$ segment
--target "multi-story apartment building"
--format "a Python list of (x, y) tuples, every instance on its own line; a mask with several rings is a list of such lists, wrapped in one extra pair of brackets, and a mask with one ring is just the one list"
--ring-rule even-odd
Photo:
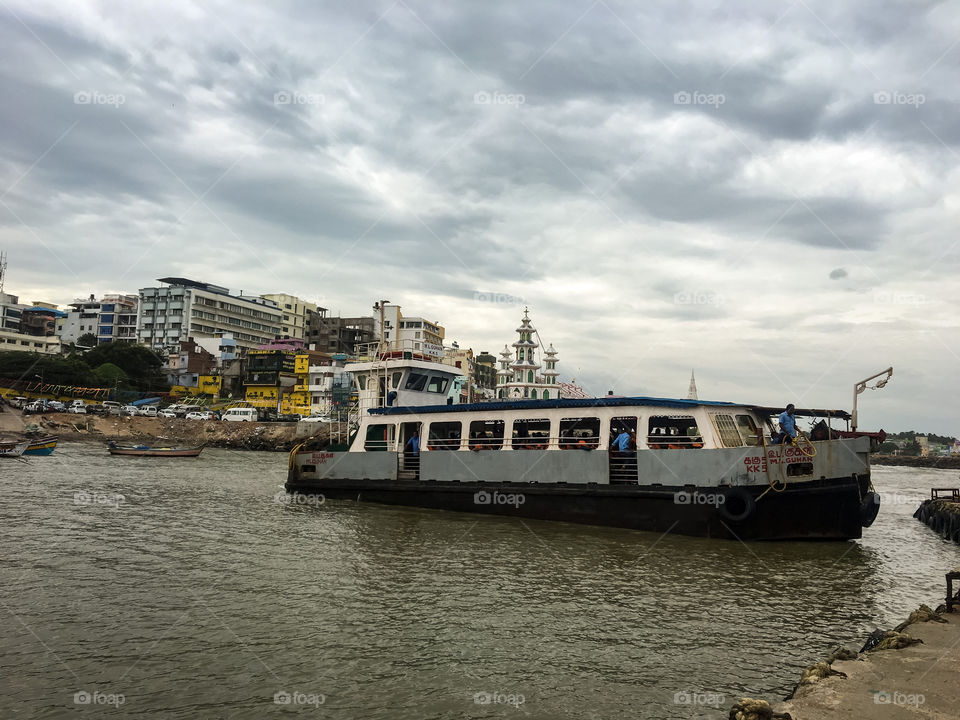
[(0, 292), (0, 330), (5, 330), (16, 333), (20, 331), (20, 326), (22, 314), (22, 310), (28, 306), (20, 304), (18, 296), (4, 292)]
[(218, 337), (230, 334), (241, 351), (256, 348), (282, 335), (282, 312), (275, 302), (258, 296), (231, 295), (228, 288), (184, 278), (169, 277), (158, 279), (162, 286), (140, 289), (137, 331), (139, 342), (166, 351), (177, 348), (180, 340), (192, 337), (196, 339)]
[(326, 308), (319, 307), (311, 318), (306, 340), (319, 351), (334, 354), (356, 355), (358, 346), (369, 344), (377, 341), (374, 317), (330, 317)]
[(64, 313), (45, 303), (36, 302), (31, 305), (20, 304), (18, 296), (0, 291), (0, 351), (24, 351), (55, 355), (61, 351), (61, 340), (56, 334), (56, 324), (58, 316)]
[(275, 302), (282, 311), (282, 321), (280, 337), (302, 339), (306, 339), (312, 317), (318, 310), (317, 305), (303, 300), (298, 297), (282, 293), (262, 294), (261, 297)]
[(98, 344), (117, 341), (132, 343), (137, 341), (137, 315), (138, 297), (134, 295), (108, 294), (97, 300), (92, 293), (87, 299), (78, 299), (71, 303), (65, 317), (57, 320), (57, 332), (65, 343), (77, 342), (81, 336), (91, 333), (97, 337)]
[(445, 355), (443, 346), (445, 329), (437, 323), (428, 321), (421, 317), (403, 316), (400, 307), (385, 301), (374, 304), (375, 329), (378, 337), (382, 339), (384, 351), (409, 351), (439, 359)]

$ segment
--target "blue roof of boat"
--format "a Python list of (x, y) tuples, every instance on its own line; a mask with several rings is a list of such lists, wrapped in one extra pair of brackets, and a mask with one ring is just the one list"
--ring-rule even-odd
[(747, 407), (741, 404), (722, 401), (708, 401), (684, 399), (644, 397), (601, 397), (597, 398), (582, 398), (535, 400), (503, 400), (476, 403), (417, 406), (399, 406), (369, 409), (371, 415), (399, 415), (446, 412), (497, 411), (597, 407), (613, 407), (641, 405), (646, 406), (677, 408), (693, 408), (701, 406)]

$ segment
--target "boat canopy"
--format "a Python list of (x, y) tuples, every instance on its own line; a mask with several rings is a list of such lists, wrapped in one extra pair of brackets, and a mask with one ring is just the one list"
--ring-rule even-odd
[(750, 407), (745, 405), (730, 402), (644, 397), (600, 397), (598, 398), (579, 398), (540, 400), (509, 400), (448, 405), (435, 405), (412, 407), (407, 406), (374, 408), (367, 411), (373, 415), (397, 415), (450, 412), (530, 410), (571, 408), (643, 406), (691, 409), (704, 406), (721, 407)]
[[(795, 408), (794, 413), (796, 417), (817, 417), (821, 418), (834, 417), (844, 420), (851, 420), (851, 415), (849, 412), (842, 410), (816, 409), (804, 408)], [(747, 407), (752, 410), (761, 415), (770, 416), (778, 415), (784, 411), (783, 407), (748, 405)]]

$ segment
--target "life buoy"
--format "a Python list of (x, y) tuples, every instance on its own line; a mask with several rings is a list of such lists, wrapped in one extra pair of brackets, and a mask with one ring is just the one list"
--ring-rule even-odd
[(756, 501), (752, 495), (744, 488), (736, 487), (730, 489), (724, 493), (724, 502), (717, 508), (720, 515), (730, 522), (735, 523), (740, 523), (750, 518), (756, 511)]
[(860, 504), (859, 511), (859, 515), (861, 526), (865, 528), (869, 528), (875, 520), (879, 512), (881, 499), (880, 494), (874, 491), (869, 491), (863, 498)]

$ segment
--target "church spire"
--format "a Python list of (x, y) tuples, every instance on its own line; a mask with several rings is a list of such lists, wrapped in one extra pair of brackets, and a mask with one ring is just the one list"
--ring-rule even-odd
[(698, 400), (698, 393), (695, 379), (694, 375), (694, 371), (692, 369), (691, 375), (687, 398), (689, 400)]

